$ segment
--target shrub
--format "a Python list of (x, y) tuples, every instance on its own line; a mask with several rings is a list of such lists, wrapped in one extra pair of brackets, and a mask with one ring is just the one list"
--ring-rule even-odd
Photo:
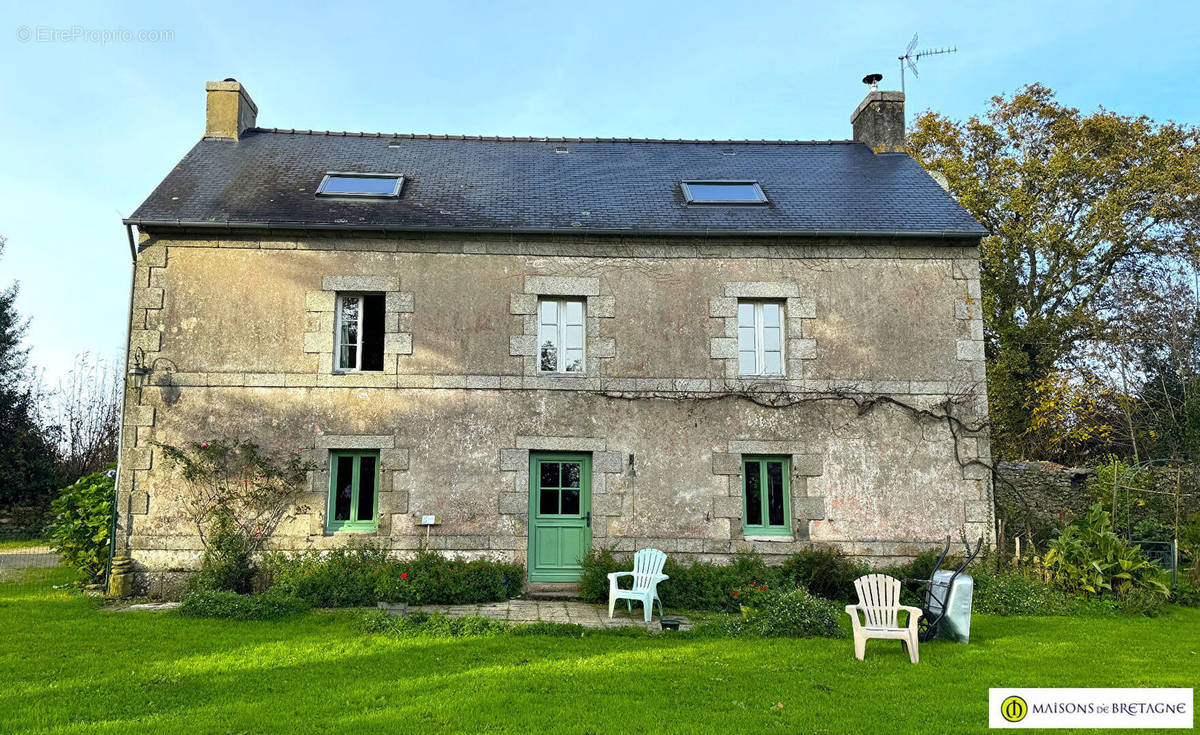
[(241, 594), (246, 594), (252, 591), (256, 569), (251, 556), (251, 551), (243, 537), (227, 527), (219, 525), (211, 534), (202, 558), (200, 571), (187, 580), (187, 590), (226, 591)]
[(1051, 542), (1043, 563), (1053, 582), (1070, 595), (1078, 597), (1112, 595), (1122, 599), (1131, 592), (1140, 591), (1158, 594), (1164, 598), (1170, 593), (1162, 579), (1162, 570), (1145, 556), (1137, 546), (1129, 544), (1114, 533), (1109, 513), (1097, 502), (1088, 511), (1086, 515), (1064, 528), (1059, 537)]
[(849, 603), (856, 600), (854, 580), (870, 572), (866, 565), (848, 558), (837, 549), (825, 548), (815, 548), (793, 554), (782, 564), (782, 575), (785, 580), (806, 589), (814, 595), (831, 600)]
[(50, 504), (55, 516), (47, 529), (50, 545), (66, 564), (78, 571), (80, 584), (97, 583), (101, 581), (109, 556), (111, 514), (115, 481), (115, 469), (110, 469), (88, 475), (60, 491), (59, 496)]
[(845, 611), (835, 603), (815, 596), (799, 587), (785, 590), (761, 590), (754, 598), (752, 607), (743, 607), (741, 619), (734, 618), (726, 623), (726, 632), (731, 635), (748, 635), (764, 637), (824, 637), (835, 638), (844, 635), (839, 622)]
[(1042, 580), (1015, 570), (996, 573), (981, 567), (969, 570), (974, 579), (973, 611), (977, 612), (1007, 616), (1045, 615), (1050, 616), (1070, 614), (1071, 608), (1063, 592)]
[(420, 550), (412, 561), (391, 563), (383, 572), (375, 588), (376, 599), (388, 602), (406, 602), (410, 604), (468, 604), (504, 600), (520, 595), (523, 579), (523, 569), (521, 565), (478, 560), (468, 561), (447, 558), (435, 552)]
[(310, 607), (307, 602), (280, 590), (270, 590), (258, 595), (240, 595), (234, 592), (203, 589), (194, 589), (186, 593), (179, 608), (181, 614), (193, 617), (239, 620), (275, 620), (299, 615), (308, 611)]
[(279, 588), (305, 600), (315, 607), (347, 607), (373, 605), (379, 600), (376, 590), (388, 567), (396, 562), (389, 558), (386, 550), (372, 544), (352, 545), (327, 551), (308, 551), (289, 556), (281, 554), (268, 555), (264, 562), (272, 588)]
[[(767, 566), (759, 554), (749, 552), (736, 554), (730, 564), (722, 565), (700, 562), (684, 564), (668, 558), (663, 572), (671, 578), (659, 585), (659, 592), (664, 604), (679, 609), (708, 610), (736, 612), (740, 606), (729, 591), (751, 584), (765, 584), (771, 587), (777, 587), (782, 579), (780, 568)], [(599, 549), (592, 552), (583, 559), (580, 592), (584, 599), (593, 602), (607, 602), (609, 586), (607, 573), (618, 571), (632, 570), (632, 556), (616, 557), (610, 549)]]
[(290, 556), (275, 554), (268, 556), (266, 564), (272, 584), (306, 600), (316, 607), (342, 607), (372, 605), (379, 601), (418, 604), (467, 604), (506, 600), (520, 594), (524, 578), (523, 566), (519, 564), (476, 560), (449, 559), (433, 551), (420, 550), (412, 560), (391, 559), (386, 550), (370, 543), (323, 552), (310, 551)]

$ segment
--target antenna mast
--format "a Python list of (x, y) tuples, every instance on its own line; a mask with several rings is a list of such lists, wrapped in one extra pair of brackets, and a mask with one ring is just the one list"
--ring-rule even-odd
[(957, 47), (947, 47), (932, 49), (923, 49), (914, 53), (918, 40), (918, 34), (915, 33), (905, 50), (904, 54), (899, 57), (902, 92), (905, 92), (905, 66), (909, 69), (915, 77), (919, 78), (917, 63), (922, 57), (956, 53)]

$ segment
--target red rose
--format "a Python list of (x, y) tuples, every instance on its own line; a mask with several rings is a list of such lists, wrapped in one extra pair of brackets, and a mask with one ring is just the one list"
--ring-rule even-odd
[(736, 591), (734, 591), (733, 595), (736, 597), (739, 593)]
[(407, 579), (408, 576), (407, 573), (403, 573), (400, 575), (402, 579)]

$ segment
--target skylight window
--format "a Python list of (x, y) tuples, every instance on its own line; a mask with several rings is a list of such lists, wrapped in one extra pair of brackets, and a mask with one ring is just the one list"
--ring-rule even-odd
[(765, 204), (768, 200), (757, 181), (707, 180), (709, 181), (682, 181), (682, 188), (686, 201), (690, 204)]
[(402, 176), (394, 174), (328, 172), (317, 189), (317, 196), (344, 197), (392, 198), (398, 198), (404, 181)]

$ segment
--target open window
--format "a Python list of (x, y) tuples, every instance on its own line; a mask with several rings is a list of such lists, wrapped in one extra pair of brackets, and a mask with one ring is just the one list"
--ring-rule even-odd
[(335, 370), (342, 372), (371, 371), (383, 371), (385, 295), (381, 293), (338, 293), (335, 316)]

